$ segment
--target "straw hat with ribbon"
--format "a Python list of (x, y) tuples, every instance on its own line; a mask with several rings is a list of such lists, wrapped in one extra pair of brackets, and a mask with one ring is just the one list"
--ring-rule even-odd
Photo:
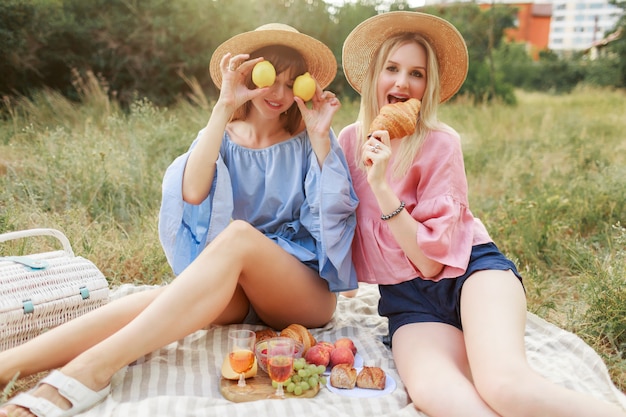
[(428, 40), (434, 50), (438, 60), (441, 89), (441, 102), (445, 102), (459, 90), (466, 78), (468, 69), (468, 56), (467, 47), (462, 36), (454, 26), (445, 20), (433, 15), (417, 12), (398, 11), (383, 13), (370, 18), (355, 27), (346, 39), (343, 45), (342, 58), (343, 70), (347, 80), (354, 89), (360, 93), (363, 80), (374, 55), (386, 38), (402, 33), (418, 33)]
[(299, 52), (305, 61), (308, 72), (315, 78), (322, 88), (326, 88), (334, 79), (337, 71), (337, 62), (333, 53), (325, 44), (310, 36), (301, 33), (289, 25), (277, 23), (271, 23), (259, 27), (252, 31), (242, 33), (234, 36), (217, 47), (212, 56), (209, 67), (211, 77), (216, 87), (221, 88), (222, 75), (219, 65), (223, 56), (228, 52), (234, 55), (243, 53), (248, 54), (266, 46), (277, 45), (287, 46)]

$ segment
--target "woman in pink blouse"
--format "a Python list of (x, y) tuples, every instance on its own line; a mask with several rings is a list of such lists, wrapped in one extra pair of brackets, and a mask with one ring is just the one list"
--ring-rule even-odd
[[(339, 140), (346, 154), (359, 204), (357, 211), (357, 228), (353, 244), (353, 258), (359, 281), (378, 284), (380, 292), (379, 313), (388, 318), (393, 354), (399, 373), (415, 406), (429, 416), (626, 416), (619, 407), (553, 384), (531, 369), (526, 359), (524, 342), (526, 302), (522, 279), (514, 264), (499, 251), (482, 223), (471, 214), (459, 134), (436, 118), (438, 105), (454, 95), (465, 81), (468, 65), (467, 47), (460, 33), (448, 22), (434, 16), (415, 12), (388, 12), (368, 19), (353, 30), (343, 45), (343, 70), (349, 82), (362, 96), (358, 120), (340, 133)], [(368, 130), (383, 105), (406, 101), (411, 97), (422, 101), (415, 133), (391, 140), (388, 130)]]

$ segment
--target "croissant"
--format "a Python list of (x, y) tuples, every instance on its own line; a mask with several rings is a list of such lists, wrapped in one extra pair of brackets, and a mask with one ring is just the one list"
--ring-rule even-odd
[(364, 366), (357, 376), (356, 381), (356, 386), (360, 388), (369, 389), (373, 389), (384, 390), (386, 383), (386, 374), (381, 368), (377, 367), (372, 367)]
[(302, 343), (304, 347), (303, 350), (305, 354), (308, 349), (316, 344), (316, 341), (314, 337), (307, 328), (299, 324), (291, 324), (280, 332), (280, 337), (288, 337), (293, 339)]
[(369, 132), (376, 130), (388, 130), (391, 139), (401, 138), (412, 134), (415, 130), (419, 111), (422, 103), (417, 99), (412, 98), (404, 102), (398, 102), (386, 105), (382, 107), (378, 116), (372, 122), (370, 126)]
[(332, 387), (343, 389), (352, 389), (356, 386), (357, 372), (355, 368), (348, 364), (339, 364), (334, 366), (331, 370), (330, 377), (330, 383)]

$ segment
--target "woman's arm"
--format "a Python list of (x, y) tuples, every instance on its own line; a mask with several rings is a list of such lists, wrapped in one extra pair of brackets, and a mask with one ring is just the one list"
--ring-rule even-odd
[[(191, 204), (200, 204), (209, 194), (215, 173), (215, 164), (217, 160), (224, 132), (236, 109), (254, 97), (267, 91), (261, 88), (253, 90), (248, 89), (245, 83), (246, 76), (262, 58), (253, 59), (248, 61), (249, 54), (242, 54), (231, 57), (231, 53), (226, 53), (219, 64), (222, 72), (222, 84), (218, 100), (211, 113), (208, 123), (196, 145), (189, 156), (185, 169), (183, 178), (182, 191), (184, 201)], [(229, 66), (236, 69), (230, 71)]]

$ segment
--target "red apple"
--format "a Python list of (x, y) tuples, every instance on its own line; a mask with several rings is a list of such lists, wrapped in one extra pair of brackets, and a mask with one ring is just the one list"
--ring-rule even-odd
[(307, 363), (318, 365), (328, 366), (330, 359), (330, 353), (324, 348), (326, 347), (316, 344), (309, 349), (305, 354), (305, 359)]
[(328, 351), (328, 352), (330, 356), (330, 353), (335, 347), (333, 343), (326, 341), (319, 341), (321, 342), (317, 342), (316, 346), (320, 346), (321, 347)]
[(337, 340), (334, 345), (336, 347), (346, 347), (350, 349), (352, 351), (353, 355), (356, 355), (357, 351), (357, 349), (355, 345), (351, 339), (346, 337)]
[(354, 355), (351, 349), (347, 347), (341, 346), (334, 348), (330, 355), (330, 364), (331, 368), (339, 364), (347, 364), (353, 366), (354, 364)]

